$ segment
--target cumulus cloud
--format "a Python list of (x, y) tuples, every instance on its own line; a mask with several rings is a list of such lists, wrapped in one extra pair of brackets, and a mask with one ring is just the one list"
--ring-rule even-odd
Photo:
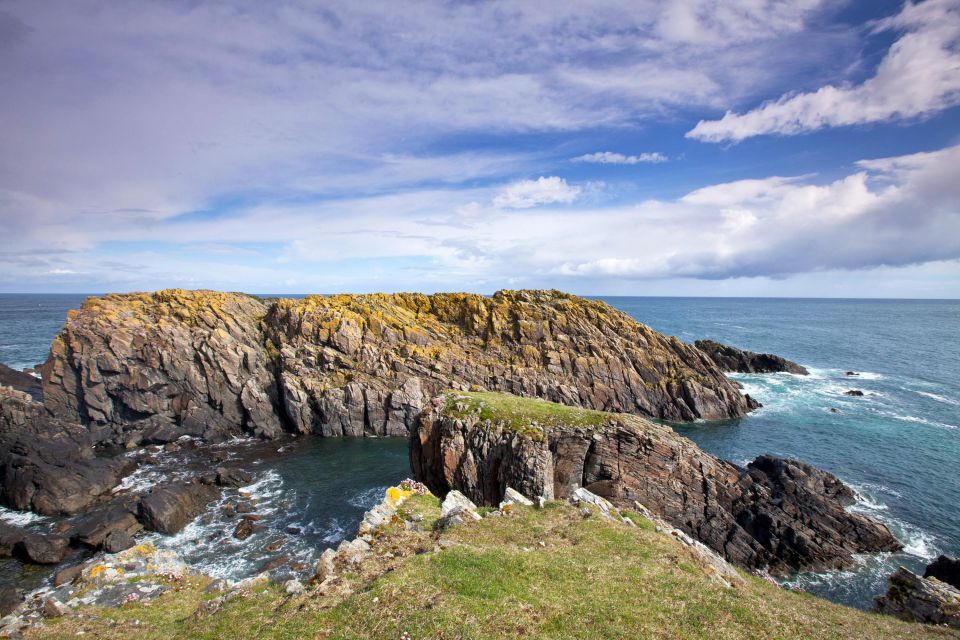
[(634, 165), (641, 163), (660, 163), (668, 161), (668, 156), (659, 152), (644, 152), (637, 155), (627, 155), (615, 152), (605, 151), (586, 154), (570, 159), (574, 162), (579, 162), (605, 164), (611, 164)]
[(553, 203), (570, 203), (577, 199), (582, 191), (581, 187), (568, 185), (564, 179), (556, 176), (545, 177), (541, 176), (536, 180), (524, 180), (513, 183), (504, 188), (502, 192), (493, 199), (494, 206), (499, 208), (522, 209)]
[(960, 103), (960, 0), (927, 0), (921, 3), (907, 3), (900, 13), (877, 24), (876, 31), (896, 30), (905, 32), (891, 46), (872, 77), (857, 85), (827, 85), (811, 93), (789, 94), (742, 114), (729, 111), (719, 120), (702, 120), (686, 136), (706, 142), (736, 142), (755, 136), (769, 134), (792, 135), (824, 128), (927, 116)]

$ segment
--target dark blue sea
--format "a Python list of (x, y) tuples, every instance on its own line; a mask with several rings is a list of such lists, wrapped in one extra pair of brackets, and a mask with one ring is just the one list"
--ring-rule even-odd
[[(812, 372), (807, 378), (785, 374), (734, 376), (765, 406), (742, 420), (681, 425), (674, 428), (710, 452), (742, 464), (764, 452), (797, 458), (835, 473), (861, 494), (856, 509), (885, 521), (905, 545), (903, 553), (862, 558), (858, 566), (848, 571), (798, 576), (791, 584), (839, 602), (865, 608), (885, 589), (886, 578), (900, 563), (916, 571), (940, 553), (960, 554), (960, 305), (960, 301), (683, 298), (643, 298), (613, 297), (603, 299), (657, 330), (690, 341), (706, 337), (752, 350), (770, 352), (798, 361)], [(378, 463), (382, 468), (351, 491), (336, 487), (345, 505), (343, 515), (326, 501), (311, 500), (311, 492), (328, 491), (323, 477), (305, 478), (303, 455), (291, 459), (287, 470), (281, 456), (268, 480), (297, 486), (297, 504), (284, 504), (283, 511), (303, 521), (331, 520), (330, 544), (338, 539), (335, 532), (356, 524), (360, 504), (376, 500), (379, 490), (407, 475), (404, 456), (383, 442), (344, 447), (342, 454)], [(68, 309), (78, 306), (84, 295), (0, 295), (0, 362), (20, 369), (43, 361)], [(324, 517), (294, 514), (299, 507), (309, 512), (317, 502), (327, 505)], [(844, 396), (848, 389), (864, 390), (865, 397)], [(367, 447), (384, 447), (382, 454), (372, 455)], [(273, 488), (288, 501), (291, 494)]]

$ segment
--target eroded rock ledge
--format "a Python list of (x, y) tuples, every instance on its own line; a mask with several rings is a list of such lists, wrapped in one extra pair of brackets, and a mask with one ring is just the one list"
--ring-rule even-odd
[(187, 434), (213, 441), (243, 432), (271, 439), (286, 429), (328, 435), (407, 435), (428, 398), (447, 389), (479, 388), (540, 397), (570, 405), (642, 415), (676, 421), (740, 417), (754, 406), (701, 350), (655, 332), (604, 303), (552, 291), (502, 291), (490, 297), (468, 294), (338, 295), (264, 301), (251, 296), (203, 291), (167, 290), (152, 294), (112, 295), (90, 299), (69, 316), (43, 369), (45, 406), (57, 417), (89, 426), (95, 442), (123, 445), (170, 441)]
[(739, 565), (754, 568), (768, 567), (773, 574), (840, 568), (850, 564), (855, 553), (899, 550), (901, 546), (883, 524), (843, 508), (853, 503), (854, 493), (833, 475), (797, 461), (762, 455), (744, 469), (708, 454), (668, 428), (635, 416), (587, 411), (540, 401), (488, 393), (450, 393), (435, 400), (430, 410), (423, 413), (411, 443), (411, 463), (415, 476), (439, 495), (455, 488), (480, 504), (496, 505), (510, 485), (526, 495), (565, 499), (580, 485), (624, 508), (632, 508), (635, 501)]

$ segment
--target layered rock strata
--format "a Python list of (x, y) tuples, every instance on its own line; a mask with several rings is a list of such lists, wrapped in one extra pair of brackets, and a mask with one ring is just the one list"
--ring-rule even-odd
[(679, 421), (740, 417), (756, 405), (736, 388), (701, 350), (655, 332), (604, 303), (550, 291), (501, 291), (491, 297), (467, 294), (338, 295), (264, 301), (246, 295), (170, 289), (153, 294), (112, 295), (87, 300), (80, 310), (71, 313), (43, 368), (45, 404), (55, 416), (89, 426), (95, 441), (120, 444), (166, 442), (186, 434), (216, 440), (244, 432), (271, 439), (286, 429), (328, 435), (408, 435), (427, 399), (446, 389), (482, 388), (544, 398), (571, 405)]
[(496, 394), (449, 394), (422, 414), (417, 432), (411, 437), (411, 463), (415, 476), (440, 496), (455, 488), (479, 504), (498, 505), (508, 485), (526, 495), (565, 499), (579, 486), (630, 510), (635, 501), (739, 565), (783, 574), (799, 570), (829, 570), (850, 564), (854, 553), (898, 550), (901, 546), (885, 526), (863, 515), (848, 512), (843, 508), (853, 502), (854, 493), (833, 475), (793, 460), (762, 456), (743, 468), (708, 454), (668, 428), (634, 416), (584, 411), (528, 399), (528, 409)]
[(723, 371), (745, 373), (771, 373), (784, 372), (805, 375), (810, 374), (806, 368), (796, 363), (776, 355), (747, 351), (710, 340), (699, 340), (694, 343), (695, 347), (705, 354)]

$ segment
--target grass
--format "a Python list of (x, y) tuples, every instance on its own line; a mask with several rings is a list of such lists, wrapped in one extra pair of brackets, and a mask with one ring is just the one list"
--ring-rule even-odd
[(485, 421), (537, 438), (543, 438), (543, 430), (558, 427), (584, 428), (590, 430), (602, 429), (610, 425), (615, 419), (615, 414), (569, 406), (538, 399), (493, 392), (447, 392), (445, 412), (449, 417), (462, 418), (478, 416), (481, 421)]
[[(957, 632), (908, 623), (835, 605), (806, 594), (787, 591), (748, 575), (745, 588), (729, 589), (712, 584), (687, 549), (655, 529), (638, 514), (628, 514), (639, 523), (636, 528), (590, 516), (585, 519), (577, 508), (561, 503), (549, 503), (545, 509), (517, 508), (511, 516), (489, 518), (439, 534), (405, 531), (402, 526), (388, 528), (376, 549), (395, 549), (409, 543), (417, 550), (372, 578), (350, 576), (352, 593), (336, 599), (314, 594), (291, 598), (275, 585), (231, 602), (216, 614), (196, 617), (191, 613), (205, 597), (200, 583), (165, 595), (150, 605), (128, 605), (118, 610), (86, 612), (115, 619), (114, 627), (86, 619), (69, 618), (30, 632), (28, 638), (74, 638), (81, 629), (93, 637), (153, 639), (178, 638), (400, 638), (405, 631), (413, 639), (481, 639), (515, 637), (542, 639), (597, 638), (702, 638), (712, 640), (740, 638), (957, 638)], [(405, 518), (418, 513), (427, 532), (439, 511), (439, 501), (428, 496), (412, 499), (403, 506)], [(420, 543), (432, 535), (428, 550)]]

